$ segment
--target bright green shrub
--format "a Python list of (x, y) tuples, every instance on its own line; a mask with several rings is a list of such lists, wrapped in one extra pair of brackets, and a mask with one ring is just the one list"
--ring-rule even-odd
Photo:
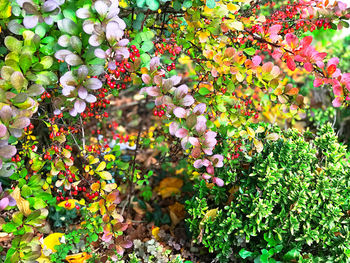
[(337, 142), (337, 138), (329, 124), (319, 129), (316, 137), (308, 132), (301, 134), (295, 130), (290, 130), (283, 132), (276, 127), (269, 129), (281, 136), (277, 141), (265, 140), (264, 149), (260, 154), (255, 154), (249, 164), (247, 161), (231, 163), (231, 170), (221, 170), (221, 178), (230, 178), (224, 188), (212, 187), (203, 181), (198, 185), (193, 198), (187, 202), (187, 210), (191, 217), (188, 221), (190, 229), (197, 241), (201, 242), (212, 252), (216, 252), (221, 262), (234, 262), (235, 258), (242, 262), (274, 262), (278, 261), (285, 262), (292, 260), (300, 262), (350, 262), (349, 203), (350, 186), (349, 179), (349, 163), (346, 159), (346, 148)]

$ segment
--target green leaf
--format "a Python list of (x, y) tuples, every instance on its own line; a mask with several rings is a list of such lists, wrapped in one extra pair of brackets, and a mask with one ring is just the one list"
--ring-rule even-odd
[(22, 225), (23, 221), (23, 213), (19, 212), (15, 212), (12, 217), (12, 221), (18, 226)]
[(11, 8), (10, 1), (8, 1), (4, 0), (6, 1), (1, 1), (0, 4), (0, 19), (3, 19), (7, 18), (11, 16)]
[(137, 7), (142, 8), (145, 6), (146, 2), (146, 0), (138, 0), (136, 1)]
[(11, 233), (16, 231), (16, 225), (14, 223), (10, 222), (11, 223), (4, 224), (2, 227), (2, 229), (4, 232)]
[(243, 248), (243, 249), (240, 250), (239, 255), (244, 259), (246, 259), (248, 257), (252, 257), (253, 255), (253, 253), (249, 251), (248, 251)]
[(149, 63), (151, 59), (149, 55), (145, 53), (140, 56), (141, 60), (142, 61), (144, 65), (148, 65), (148, 63)]
[(210, 94), (212, 92), (207, 89), (208, 88), (203, 87), (199, 89), (199, 94), (204, 95)]
[(24, 73), (26, 73), (29, 68), (31, 67), (32, 63), (32, 58), (31, 54), (27, 53), (22, 53), (19, 60), (20, 60), (20, 63), (19, 64)]
[(190, 8), (192, 5), (192, 0), (185, 0), (183, 4), (183, 7), (186, 8)]
[(149, 8), (150, 9), (153, 11), (155, 11), (159, 9), (159, 1), (157, 0), (146, 0), (147, 5)]
[(36, 26), (35, 29), (35, 33), (41, 37), (39, 38), (43, 38), (45, 36), (46, 32), (46, 27), (44, 25), (40, 24)]
[(24, 185), (21, 190), (21, 193), (23, 197), (27, 197), (31, 195), (32, 195), (32, 191), (31, 189), (28, 185)]
[(145, 14), (144, 13), (141, 13), (137, 14), (137, 16), (133, 23), (133, 28), (136, 30), (140, 30), (141, 28), (142, 23), (145, 17)]
[(244, 49), (244, 52), (249, 55), (251, 56), (255, 54), (256, 50), (252, 47)]
[(293, 259), (297, 259), (299, 257), (300, 253), (298, 249), (296, 248), (293, 249), (289, 251), (283, 256), (283, 260), (288, 261), (292, 260)]
[(154, 45), (152, 41), (148, 40), (149, 41), (145, 41), (142, 45), (141, 48), (144, 52), (148, 52), (153, 49)]
[(92, 241), (95, 242), (98, 240), (98, 235), (95, 233), (94, 232), (91, 236)]
[(215, 0), (207, 0), (206, 2), (206, 6), (211, 9), (213, 9), (216, 5)]
[(4, 43), (7, 48), (11, 51), (19, 52), (21, 50), (23, 43), (23, 42), (18, 40), (15, 38), (11, 36), (7, 36), (6, 38), (5, 36), (5, 40)]

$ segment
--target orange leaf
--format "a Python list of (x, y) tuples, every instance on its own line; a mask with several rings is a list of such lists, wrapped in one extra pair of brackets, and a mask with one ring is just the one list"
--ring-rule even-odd
[(66, 257), (66, 260), (70, 263), (85, 263), (86, 261), (87, 260), (92, 257), (92, 256), (88, 254), (85, 252), (81, 253), (80, 253), (72, 255)]

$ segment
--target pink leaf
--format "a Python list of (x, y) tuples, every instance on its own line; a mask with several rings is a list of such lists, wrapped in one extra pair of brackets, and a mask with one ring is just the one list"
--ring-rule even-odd
[(188, 93), (188, 89), (187, 85), (184, 84), (175, 89), (175, 97), (177, 98), (181, 98), (183, 97)]
[(76, 113), (80, 113), (84, 112), (84, 111), (86, 107), (86, 103), (84, 101), (77, 99), (79, 100), (76, 100), (74, 104), (74, 109), (78, 112)]
[(186, 129), (182, 128), (178, 129), (175, 133), (175, 136), (179, 138), (183, 138), (187, 136), (188, 135), (188, 131)]
[(306, 62), (304, 65), (305, 70), (309, 72), (312, 72), (313, 70), (313, 66), (310, 62)]
[(198, 114), (196, 115), (203, 114), (205, 112), (206, 108), (206, 104), (205, 103), (201, 103), (197, 105), (196, 105), (193, 110), (193, 113)]
[(286, 41), (289, 46), (293, 49), (295, 49), (297, 46), (299, 41), (297, 36), (293, 35), (295, 34), (288, 33), (285, 38), (286, 38)]
[(262, 71), (266, 73), (272, 72), (271, 71), (273, 67), (274, 66), (272, 62), (266, 62), (268, 63), (264, 63), (262, 67)]
[(208, 180), (212, 177), (208, 174), (206, 173), (203, 173), (202, 176), (203, 179)]
[(258, 55), (257, 55), (253, 57), (252, 60), (253, 64), (256, 66), (260, 65), (260, 64), (262, 60), (262, 58)]
[(282, 29), (282, 25), (274, 25), (270, 27), (268, 31), (269, 34), (274, 35), (278, 34), (281, 29)]
[(205, 132), (206, 128), (206, 124), (207, 120), (204, 116), (201, 115), (197, 117), (197, 123), (195, 128), (198, 133), (201, 134)]
[(153, 87), (147, 87), (146, 90), (147, 94), (151, 96), (155, 97), (160, 95), (160, 91), (159, 87), (154, 86), (156, 87), (151, 86)]
[(185, 118), (186, 116), (186, 110), (180, 107), (176, 107), (178, 108), (175, 108), (173, 112), (176, 117), (181, 118)]
[(289, 57), (288, 57), (286, 62), (288, 67), (291, 71), (294, 71), (296, 69), (296, 65), (294, 61), (294, 60)]
[(179, 124), (176, 122), (172, 122), (169, 127), (169, 131), (171, 135), (175, 135), (175, 133), (178, 129), (179, 128)]
[(336, 97), (332, 102), (333, 106), (336, 107), (340, 107), (342, 104), (342, 98), (340, 97)]
[(203, 162), (200, 158), (199, 160), (196, 160), (193, 165), (196, 169), (198, 169), (202, 167), (203, 167)]
[(213, 180), (213, 184), (214, 182), (217, 186), (221, 187), (224, 186), (224, 181), (221, 179), (217, 177), (213, 177), (212, 182)]
[(142, 74), (141, 79), (142, 77), (142, 81), (146, 84), (150, 84), (151, 82), (151, 77), (147, 74)]
[(300, 44), (304, 47), (302, 48), (305, 48), (309, 46), (310, 46), (311, 42), (312, 44), (313, 37), (311, 36), (307, 36), (302, 39)]
[(175, 75), (170, 78), (172, 81), (174, 86), (178, 85), (181, 81), (182, 78), (179, 76)]
[(316, 78), (314, 81), (313, 85), (315, 86), (313, 87), (318, 87), (322, 85), (323, 84), (323, 80), (321, 79)]
[(182, 100), (182, 105), (187, 107), (192, 105), (194, 102), (194, 98), (190, 95), (186, 95)]
[(211, 165), (209, 165), (209, 167), (208, 165), (206, 169), (207, 173), (208, 173), (212, 175), (214, 174), (214, 167)]
[(1, 124), (0, 125), (0, 137), (1, 137), (5, 136), (7, 129), (5, 125)]
[(198, 138), (194, 137), (189, 137), (189, 142), (194, 146), (199, 146), (200, 144)]

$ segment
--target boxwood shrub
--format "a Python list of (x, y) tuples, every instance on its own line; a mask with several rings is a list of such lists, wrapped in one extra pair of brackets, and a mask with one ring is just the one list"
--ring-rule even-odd
[(264, 140), (264, 151), (239, 162), (226, 163), (219, 176), (227, 182), (222, 188), (208, 184), (204, 181), (198, 183), (192, 199), (187, 202), (186, 209), (190, 216), (187, 222), (196, 241), (209, 248), (210, 252), (216, 253), (220, 262), (350, 262), (349, 201), (350, 196), (349, 157), (345, 147), (339, 143), (335, 134), (330, 125), (326, 125), (318, 130), (316, 136), (309, 132), (302, 134), (295, 130), (282, 131), (277, 127), (269, 127), (270, 131), (279, 134), (279, 139), (275, 141)]

